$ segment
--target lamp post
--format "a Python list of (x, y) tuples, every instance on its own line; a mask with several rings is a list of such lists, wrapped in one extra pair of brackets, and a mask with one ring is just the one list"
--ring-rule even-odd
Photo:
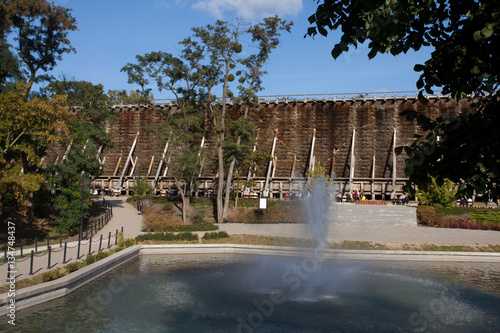
[(82, 171), (82, 179), (81, 198), (81, 202), (80, 221), (80, 225), (79, 240), (81, 240), (83, 236), (83, 209), (84, 191), (84, 171)]

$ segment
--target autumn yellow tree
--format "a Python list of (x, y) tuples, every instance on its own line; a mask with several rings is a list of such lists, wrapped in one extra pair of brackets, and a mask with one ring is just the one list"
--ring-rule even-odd
[(27, 83), (20, 83), (11, 91), (0, 94), (0, 205), (8, 203), (14, 203), (22, 208), (26, 212), (29, 205), (29, 197), (32, 192), (38, 190), (44, 179), (43, 175), (38, 172), (41, 160), (48, 145), (61, 139), (67, 132), (66, 120), (70, 117), (66, 102), (66, 97), (57, 95), (48, 100), (40, 99), (36, 97), (30, 100), (26, 100), (26, 93), (29, 89)]

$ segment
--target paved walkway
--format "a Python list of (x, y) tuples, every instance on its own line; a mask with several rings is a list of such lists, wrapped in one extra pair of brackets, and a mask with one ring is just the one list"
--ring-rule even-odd
[[(136, 208), (126, 202), (126, 197), (111, 197), (105, 199), (111, 204), (113, 211), (113, 216), (106, 226), (105, 226), (96, 234), (92, 237), (92, 245), (87, 239), (81, 242), (79, 256), (78, 260), (84, 260), (89, 253), (94, 254), (98, 253), (100, 242), (102, 251), (108, 247), (108, 238), (110, 231), (112, 236), (109, 242), (111, 248), (115, 245), (115, 240), (116, 230), (121, 231), (123, 226), (124, 238), (135, 237), (141, 233), (142, 223), (142, 215), (139, 215)], [(34, 255), (33, 266), (33, 275), (40, 274), (58, 267), (77, 261), (78, 249), (78, 242), (71, 242), (67, 244), (66, 258), (66, 262), (63, 262), (64, 256), (64, 245), (61, 249), (59, 243), (51, 245), (50, 267), (47, 252)], [(18, 258), (15, 262), (16, 280), (32, 277), (29, 273), (30, 271), (30, 252), (35, 248), (23, 248), (24, 258)], [(1, 258), (0, 261), (0, 285), (6, 281), (7, 277), (7, 266)], [(47, 245), (37, 247), (38, 252), (47, 251)], [(102, 234), (103, 239), (101, 244), (100, 238)], [(17, 255), (21, 254), (19, 250), (15, 254)]]
[[(408, 214), (413, 217), (415, 213), (415, 207), (408, 206), (392, 207), (377, 207), (377, 211), (373, 211), (373, 207), (342, 204), (337, 208), (341, 210), (331, 218), (326, 238), (328, 242), (355, 241), (370, 241), (376, 243), (422, 244), (449, 245), (500, 245), (500, 231), (489, 231), (419, 227), (414, 223), (408, 223)], [(103, 235), (102, 248), (106, 248), (108, 244), (107, 239), (110, 232), (114, 236), (117, 229), (123, 228), (125, 238), (135, 237), (141, 233), (142, 223), (142, 215), (138, 214), (136, 208), (126, 202), (126, 197), (107, 198), (113, 209), (113, 216), (109, 223), (98, 233), (94, 236), (90, 252), (94, 255), (98, 251), (100, 235)], [(310, 238), (311, 233), (308, 225), (300, 224), (281, 224), (277, 225), (259, 224), (228, 223), (218, 225), (220, 230), (226, 231), (230, 234), (241, 234), (305, 238)], [(63, 263), (63, 249), (59, 248), (59, 244), (54, 245), (51, 257), (51, 264), (48, 268), (48, 254), (35, 257), (33, 269), (34, 274), (39, 274), (63, 265), (77, 261), (77, 242), (68, 243), (66, 263)], [(17, 280), (29, 277), (30, 265), (29, 257), (16, 260)], [(84, 259), (89, 251), (89, 240), (82, 242), (80, 250), (80, 260)], [(0, 267), (0, 284), (7, 279), (7, 265), (3, 264)], [(39, 251), (43, 251), (47, 247), (38, 246)], [(31, 249), (25, 249), (24, 253), (29, 254)], [(110, 246), (115, 244), (112, 236)], [(397, 214), (402, 214), (403, 218), (398, 218)]]

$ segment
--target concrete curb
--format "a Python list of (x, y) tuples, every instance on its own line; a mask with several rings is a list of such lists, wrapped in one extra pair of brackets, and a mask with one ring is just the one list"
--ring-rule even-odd
[(19, 290), (15, 290), (15, 297), (9, 297), (9, 293), (0, 294), (0, 315), (5, 315), (10, 311), (7, 307), (12, 299), (15, 299), (15, 307), (16, 311), (40, 304), (66, 295), (106, 273), (116, 267), (137, 256), (141, 250), (140, 246), (134, 246), (121, 251), (99, 261), (94, 264), (85, 267), (63, 277), (55, 280), (25, 288)]
[[(9, 297), (9, 293), (0, 294), (0, 316), (10, 313), (8, 307), (10, 299), (15, 299), (15, 311), (23, 309), (64, 296), (124, 263), (140, 255), (165, 255), (188, 254), (244, 254), (298, 257), (310, 257), (313, 253), (313, 249), (307, 248), (233, 244), (162, 244), (158, 245), (136, 245), (123, 250), (84, 268), (56, 280), (15, 291), (15, 297)], [(323, 251), (323, 257), (328, 259), (357, 260), (396, 260), (466, 262), (483, 262), (500, 263), (500, 253), (484, 252), (464, 252), (420, 251), (378, 250), (328, 250)]]

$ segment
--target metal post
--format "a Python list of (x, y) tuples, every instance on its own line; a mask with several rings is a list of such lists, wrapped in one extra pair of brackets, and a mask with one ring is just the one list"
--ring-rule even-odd
[(5, 242), (4, 251), (4, 262), (7, 262), (7, 256), (8, 242)]
[(79, 238), (77, 248), (77, 260), (81, 259), (80, 258), (80, 251), (81, 241)]
[(101, 233), (100, 237), (99, 246), (99, 250), (97, 251), (101, 251), (102, 242), (103, 236)]
[(117, 245), (117, 239), (118, 233), (118, 229), (116, 229), (115, 240), (115, 245)]
[(10, 282), (10, 265), (8, 262), (7, 267), (7, 275), (6, 282)]
[(84, 187), (84, 171), (82, 171), (82, 179), (81, 196), (81, 202), (80, 219), (80, 231), (79, 235), (80, 239), (83, 238), (83, 229), (82, 231), (83, 225), (83, 205)]
[(20, 256), (21, 258), (25, 257), (23, 255), (23, 239), (21, 239)]
[(108, 238), (108, 246), (107, 246), (109, 249), (110, 245), (111, 231), (110, 233), (109, 231)]
[(48, 264), (47, 269), (50, 269), (51, 265), (50, 266), (51, 262), (51, 248), (52, 247), (48, 246)]
[(37, 236), (35, 236), (35, 253), (37, 253), (37, 249), (38, 241)]
[(62, 230), (60, 233), (60, 249), (62, 246)]
[(50, 246), (50, 237), (51, 236), (47, 235), (47, 250)]
[(67, 243), (66, 241), (64, 245), (63, 260), (63, 264), (67, 263), (66, 262), (67, 247)]
[(34, 252), (32, 249), (31, 253), (30, 264), (30, 270), (29, 275), (33, 275), (33, 262), (34, 256)]
[(121, 232), (123, 235), (123, 225), (121, 228)]
[(88, 255), (92, 254), (91, 253), (92, 238), (92, 236), (89, 241), (89, 250)]

